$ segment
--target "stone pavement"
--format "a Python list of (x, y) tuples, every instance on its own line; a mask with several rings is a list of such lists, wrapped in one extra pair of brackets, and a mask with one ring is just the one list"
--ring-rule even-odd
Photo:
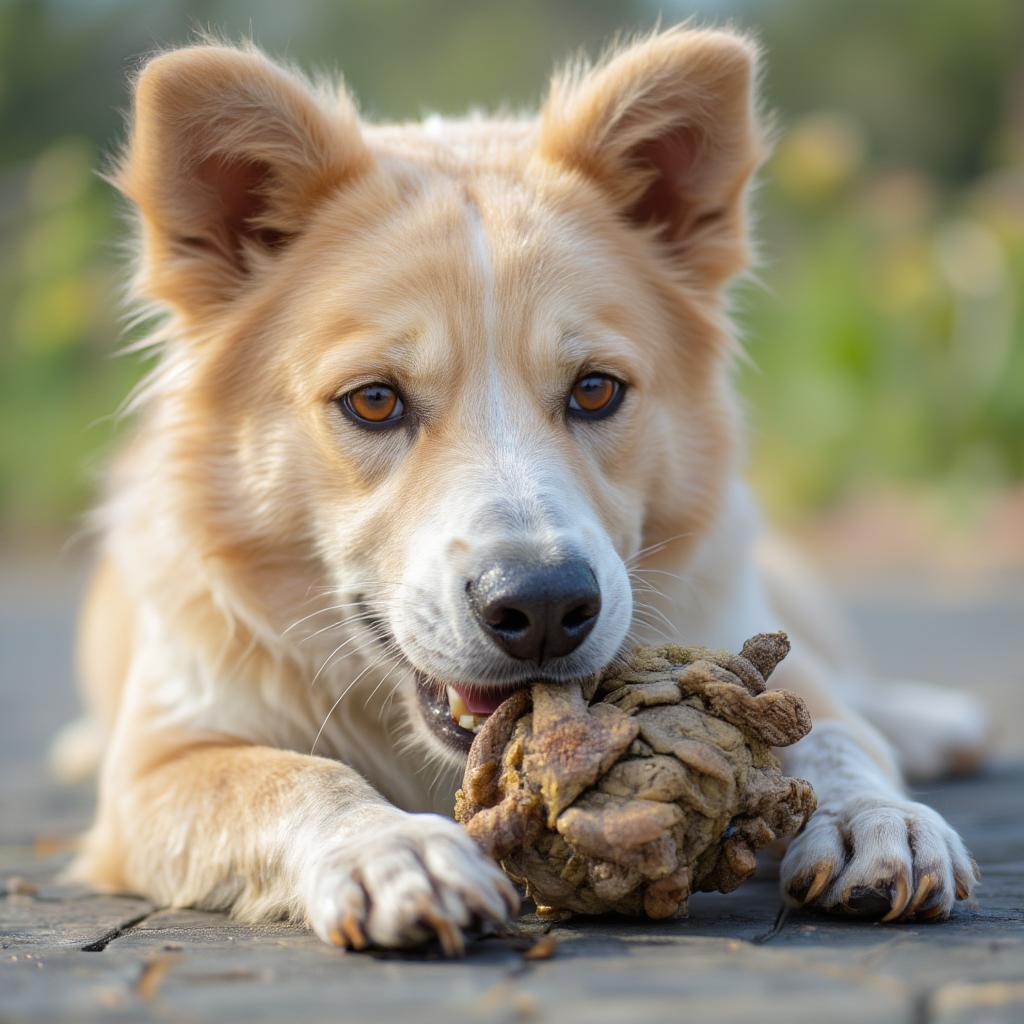
[(46, 778), (42, 758), (46, 738), (75, 710), (68, 663), (74, 588), (68, 576), (5, 571), (0, 576), (0, 875), (8, 883), (0, 894), (0, 1024), (22, 1020), (317, 1021), (539, 1021), (747, 1021), (981, 1024), (1024, 1020), (1024, 765), (1020, 755), (1022, 672), (1018, 659), (1024, 615), (1024, 588), (1015, 586), (948, 600), (923, 589), (875, 587), (846, 595), (852, 612), (873, 643), (873, 660), (895, 672), (919, 674), (945, 683), (970, 682), (999, 704), (1002, 728), (995, 764), (978, 778), (931, 787), (924, 795), (961, 831), (983, 868), (978, 898), (943, 925), (865, 925), (799, 914), (770, 935), (779, 902), (769, 870), (733, 894), (695, 896), (687, 921), (656, 924), (610, 920), (579, 920), (550, 928), (553, 952), (546, 960), (525, 957), (547, 926), (532, 915), (524, 918), (516, 935), (474, 943), (464, 961), (444, 962), (431, 949), (415, 955), (340, 954), (297, 928), (243, 928), (216, 914), (162, 910), (133, 897), (101, 897), (56, 883), (56, 873), (68, 857), (58, 843), (89, 819), (90, 791), (56, 786)]

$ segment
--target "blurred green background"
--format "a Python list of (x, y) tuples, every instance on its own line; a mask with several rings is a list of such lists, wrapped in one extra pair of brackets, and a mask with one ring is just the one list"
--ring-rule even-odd
[(94, 491), (96, 471), (119, 428), (111, 416), (142, 371), (139, 359), (113, 357), (126, 335), (119, 299), (128, 273), (119, 246), (125, 232), (124, 211), (96, 173), (121, 136), (127, 76), (144, 54), (210, 28), (233, 40), (249, 34), (272, 53), (313, 69), (341, 69), (370, 117), (403, 118), (434, 110), (458, 113), (471, 104), (536, 103), (554, 61), (582, 46), (593, 52), (613, 34), (682, 19), (729, 20), (755, 31), (767, 48), (765, 99), (778, 118), (777, 146), (758, 193), (762, 262), (755, 279), (736, 290), (736, 309), (752, 362), (741, 369), (752, 433), (751, 472), (772, 513), (793, 524), (874, 493), (923, 494), (950, 516), (969, 521), (990, 497), (1020, 489), (1024, 474), (1024, 7), (1022, 0), (784, 0), (683, 4), (597, 0), (493, 2), (482, 0), (344, 0), (331, 4), (185, 0), (144, 4), (112, 0), (0, 0), (0, 536), (9, 545), (68, 536)]

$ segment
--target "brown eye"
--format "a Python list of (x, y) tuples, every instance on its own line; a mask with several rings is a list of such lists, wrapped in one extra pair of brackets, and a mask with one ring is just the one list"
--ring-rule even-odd
[(359, 388), (344, 395), (341, 400), (341, 406), (350, 419), (362, 425), (376, 428), (393, 426), (404, 417), (405, 409), (402, 400), (396, 390), (388, 385), (376, 383)]
[(624, 388), (620, 381), (606, 374), (589, 374), (577, 380), (570, 393), (567, 410), (578, 417), (592, 419), (598, 419), (609, 415), (617, 409), (624, 393)]

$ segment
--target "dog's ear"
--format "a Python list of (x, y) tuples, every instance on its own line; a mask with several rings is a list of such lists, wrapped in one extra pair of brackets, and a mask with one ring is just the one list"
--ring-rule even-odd
[(593, 70), (572, 70), (555, 78), (540, 117), (537, 156), (574, 170), (596, 183), (633, 224), (653, 227), (675, 255), (702, 284), (718, 287), (745, 264), (747, 256), (744, 202), (746, 185), (762, 158), (764, 146), (757, 121), (754, 91), (758, 50), (750, 40), (726, 31), (673, 29), (618, 51)]
[(304, 80), (281, 68), (254, 49), (197, 46), (162, 54), (145, 65), (136, 82), (130, 141), (112, 177), (118, 188), (136, 204), (141, 216), (144, 242), (143, 289), (189, 316), (197, 316), (228, 301), (244, 283), (256, 263), (285, 244), (306, 225), (319, 200), (369, 166), (370, 156), (362, 140), (355, 108), (343, 91), (333, 96), (318, 95)]

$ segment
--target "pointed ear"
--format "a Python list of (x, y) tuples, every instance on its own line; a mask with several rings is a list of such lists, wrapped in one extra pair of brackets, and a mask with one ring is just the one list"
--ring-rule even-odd
[(653, 227), (677, 258), (702, 283), (716, 288), (744, 266), (747, 258), (744, 200), (746, 185), (763, 157), (764, 146), (757, 122), (754, 94), (757, 50), (750, 40), (728, 32), (675, 29), (654, 36), (618, 52), (593, 70), (563, 74), (555, 79), (541, 114), (537, 154), (540, 158), (572, 169), (595, 182), (631, 223)]
[(370, 162), (353, 105), (343, 92), (331, 98), (316, 94), (305, 81), (279, 67), (257, 51), (200, 45), (159, 55), (145, 66), (136, 81), (130, 141), (113, 175), (114, 184), (136, 204), (142, 218), (144, 243), (143, 290), (191, 316), (227, 301), (244, 283), (262, 254), (269, 255), (303, 229), (320, 199), (365, 169)]

